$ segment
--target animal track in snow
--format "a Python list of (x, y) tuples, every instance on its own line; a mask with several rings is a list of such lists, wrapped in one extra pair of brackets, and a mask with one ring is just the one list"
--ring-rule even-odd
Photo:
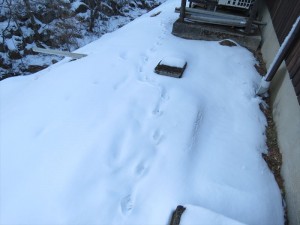
[(157, 116), (161, 116), (163, 113), (162, 109), (162, 105), (168, 100), (169, 100), (169, 96), (166, 93), (165, 87), (164, 89), (161, 85), (155, 83), (155, 81), (154, 81), (150, 83), (153, 84), (151, 85), (158, 87), (160, 92), (160, 96), (156, 105), (153, 111), (152, 112), (153, 115)]
[(126, 77), (122, 79), (113, 86), (113, 89), (116, 90), (118, 89), (125, 84), (128, 79), (128, 76), (126, 76)]
[(144, 58), (144, 62), (148, 62), (149, 58), (150, 57), (146, 56)]
[(203, 116), (202, 114), (199, 110), (198, 113), (197, 113), (193, 128), (192, 135), (191, 139), (190, 144), (188, 147), (188, 150), (192, 150), (195, 145), (196, 145), (199, 132), (200, 128), (201, 120), (202, 122)]
[(128, 215), (132, 210), (134, 205), (133, 202), (132, 197), (130, 194), (128, 195), (123, 198), (122, 199), (120, 204), (121, 206), (121, 210), (124, 215)]
[(138, 71), (140, 72), (138, 73), (143, 73), (144, 69), (143, 70), (143, 66), (140, 66)]
[(156, 51), (156, 47), (154, 46), (150, 48), (150, 52), (152, 52)]
[(124, 60), (127, 60), (128, 58), (128, 53), (127, 52), (124, 52), (120, 53), (119, 57)]
[(162, 110), (161, 112), (159, 108), (155, 108), (152, 112), (153, 115), (159, 117), (157, 116), (161, 116), (163, 114)]
[(169, 100), (169, 97), (166, 93), (166, 92), (165, 88), (161, 87), (160, 86), (160, 91), (161, 93), (160, 94), (161, 100), (165, 101)]
[(142, 177), (146, 172), (147, 169), (144, 163), (140, 163), (140, 165), (139, 163), (135, 169), (135, 173), (138, 177)]
[(161, 46), (164, 39), (166, 38), (167, 32), (166, 24), (163, 22), (161, 22), (160, 25), (162, 26), (162, 30), (163, 30), (162, 34), (158, 36), (156, 43), (151, 47), (150, 48), (150, 49), (146, 51), (148, 53), (146, 54), (141, 56), (142, 60), (142, 65), (140, 65), (139, 69), (139, 73), (143, 73), (144, 71), (144, 67), (146, 63), (148, 63), (150, 55), (154, 53), (157, 50), (158, 46)]
[(37, 129), (35, 133), (35, 136), (38, 137), (44, 134), (46, 129), (44, 128), (46, 127), (42, 127), (42, 128)]
[(153, 133), (152, 138), (153, 140), (156, 145), (158, 145), (162, 139), (163, 136), (162, 135), (160, 131), (161, 130), (157, 130)]
[[(162, 45), (162, 41), (161, 43), (160, 41), (156, 43), (159, 47), (160, 46)], [(161, 37), (161, 39), (162, 39), (162, 38)]]

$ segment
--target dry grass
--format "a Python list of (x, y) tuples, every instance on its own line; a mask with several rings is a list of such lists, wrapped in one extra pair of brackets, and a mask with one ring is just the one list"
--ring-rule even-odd
[[(265, 114), (267, 121), (266, 133), (268, 152), (267, 154), (262, 154), (262, 156), (266, 162), (268, 166), (274, 175), (276, 181), (280, 189), (283, 201), (285, 201), (285, 195), (284, 180), (281, 175), (282, 157), (280, 150), (278, 146), (276, 126), (273, 119), (272, 110), (270, 102), (270, 97), (268, 97), (263, 99), (268, 106), (260, 105), (261, 111)], [(267, 73), (266, 65), (263, 59), (262, 55), (260, 51), (257, 51), (253, 53), (256, 58), (258, 62), (255, 67), (258, 73), (263, 76)], [(287, 210), (286, 205), (284, 204), (284, 209), (285, 225), (288, 225)]]

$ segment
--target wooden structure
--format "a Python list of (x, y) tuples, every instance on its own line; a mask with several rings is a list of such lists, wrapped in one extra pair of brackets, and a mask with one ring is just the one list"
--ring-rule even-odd
[(166, 57), (158, 63), (158, 64), (155, 68), (154, 72), (160, 75), (168, 76), (176, 78), (181, 78), (185, 69), (187, 65), (187, 63), (185, 60), (178, 58), (170, 57)]
[(244, 32), (247, 34), (251, 33), (252, 26), (254, 22), (259, 23), (255, 19), (257, 13), (258, 7), (258, 0), (255, 0), (252, 7), (250, 11), (250, 16), (245, 16), (230, 14), (227, 12), (215, 12), (218, 6), (217, 1), (213, 1), (207, 0), (207, 2), (212, 2), (206, 6), (209, 9), (214, 9), (212, 10), (208, 10), (200, 9), (196, 8), (192, 10), (192, 3), (200, 3), (204, 0), (189, 0), (189, 8), (186, 7), (187, 0), (181, 0), (180, 15), (180, 22), (184, 22), (185, 18), (187, 18), (204, 23), (222, 25), (243, 28), (245, 28)]
[(180, 205), (179, 204), (174, 212), (173, 212), (171, 220), (170, 225), (180, 225), (180, 223), (181, 217), (184, 212), (186, 209), (186, 208)]
[[(278, 39), (281, 45), (288, 34), (296, 20), (300, 15), (300, 0), (290, 0), (286, 1), (274, 0), (266, 0), (271, 16), (272, 20)], [(290, 75), (298, 100), (300, 105), (300, 34), (299, 30), (296, 34), (295, 40), (286, 55), (285, 59), (286, 65)]]
[[(226, 39), (230, 39), (251, 50), (255, 51), (259, 47), (261, 40), (261, 36), (259, 26), (263, 24), (256, 20), (258, 0), (254, 2), (250, 11), (240, 11), (235, 8), (235, 10), (229, 10), (218, 5), (208, 5), (204, 7), (196, 8), (186, 7), (187, 0), (181, 0), (181, 7), (174, 10), (180, 13), (179, 19), (174, 23), (172, 33), (176, 36), (188, 39), (201, 40), (218, 41)], [(206, 0), (189, 0), (198, 3)], [(207, 0), (209, 2), (215, 2), (212, 0)], [(211, 10), (206, 10), (205, 8), (209, 8)], [(191, 7), (194, 4), (190, 4)]]

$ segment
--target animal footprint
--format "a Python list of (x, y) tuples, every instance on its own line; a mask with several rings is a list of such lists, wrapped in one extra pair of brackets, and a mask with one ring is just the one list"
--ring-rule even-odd
[(146, 56), (144, 58), (144, 62), (148, 62), (149, 58), (150, 57)]
[(162, 138), (162, 135), (160, 131), (158, 130), (156, 130), (153, 135), (152, 138), (156, 145), (158, 145), (160, 142)]
[(122, 197), (121, 204), (121, 209), (123, 214), (126, 215), (127, 215), (132, 211), (133, 207), (133, 203), (132, 196), (130, 195), (125, 196), (123, 199)]
[(125, 60), (129, 57), (128, 56), (127, 52), (124, 52), (120, 54), (119, 57), (124, 60)]
[(156, 47), (154, 45), (151, 49), (150, 47), (150, 52), (152, 52), (156, 51)]
[(139, 68), (139, 72), (142, 73), (143, 71), (143, 67), (141, 65)]
[(161, 92), (160, 96), (162, 100), (166, 101), (169, 100), (169, 97), (166, 92), (164, 88), (160, 87), (161, 91)]
[(126, 77), (117, 82), (113, 87), (114, 90), (116, 90), (120, 88), (121, 86), (125, 85), (126, 81), (127, 83), (128, 77), (127, 75)]
[(154, 116), (161, 116), (163, 114), (162, 110), (161, 112), (159, 108), (157, 108), (153, 110), (152, 113)]
[(40, 136), (45, 132), (45, 128), (44, 127), (39, 129), (38, 129), (35, 134), (36, 137)]
[(136, 167), (135, 172), (138, 177), (140, 177), (144, 175), (146, 171), (146, 165), (145, 167), (144, 163), (141, 163)]

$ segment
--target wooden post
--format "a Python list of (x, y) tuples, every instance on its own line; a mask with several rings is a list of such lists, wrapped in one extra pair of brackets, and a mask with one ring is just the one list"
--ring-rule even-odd
[(184, 22), (185, 14), (186, 4), (186, 0), (181, 0), (180, 16), (180, 21), (183, 22)]
[(251, 10), (249, 18), (246, 25), (245, 32), (247, 34), (249, 34), (251, 31), (252, 24), (255, 19), (258, 9), (258, 0), (255, 0), (252, 10)]
[(183, 213), (186, 209), (186, 208), (180, 205), (179, 204), (174, 212), (173, 212), (171, 220), (170, 225), (180, 225), (180, 223), (181, 217)]

